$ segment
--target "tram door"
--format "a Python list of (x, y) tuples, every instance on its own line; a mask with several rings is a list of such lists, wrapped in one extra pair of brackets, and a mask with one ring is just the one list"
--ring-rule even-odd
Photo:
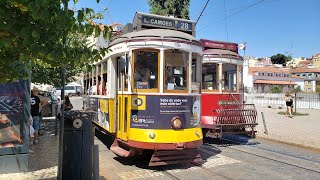
[(126, 81), (127, 73), (126, 60), (125, 56), (122, 56), (118, 58), (117, 78), (118, 82), (118, 92), (117, 96), (118, 100), (117, 113), (118, 118), (117, 131), (117, 137), (123, 139), (123, 140), (127, 140), (127, 133), (128, 125), (127, 127), (128, 119), (127, 121), (129, 109), (129, 97), (127, 94), (123, 94), (123, 93), (126, 89), (127, 85)]

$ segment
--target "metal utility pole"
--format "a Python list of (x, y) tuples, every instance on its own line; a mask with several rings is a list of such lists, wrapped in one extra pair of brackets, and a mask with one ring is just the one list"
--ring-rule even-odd
[[(64, 106), (65, 88), (66, 70), (66, 65), (63, 65), (62, 68), (62, 81), (61, 100), (61, 114), (60, 123), (59, 142), (59, 152), (58, 171), (58, 175), (57, 179), (60, 180), (62, 180), (62, 175), (63, 157), (63, 147), (64, 125)], [(64, 7), (64, 9), (67, 13), (68, 9), (68, 1), (66, 0), (63, 1)], [(65, 33), (65, 36), (63, 38), (63, 47), (66, 48), (66, 40), (67, 36)]]
[(209, 2), (209, 0), (207, 0), (207, 1), (204, 7), (197, 20), (195, 24), (195, 26), (198, 22), (204, 11), (207, 6), (207, 5)]

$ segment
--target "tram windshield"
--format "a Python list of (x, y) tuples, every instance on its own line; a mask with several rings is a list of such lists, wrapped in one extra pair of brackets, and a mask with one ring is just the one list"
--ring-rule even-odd
[(134, 82), (134, 88), (137, 89), (158, 89), (158, 73), (159, 55), (159, 51), (155, 50), (136, 50), (138, 51), (134, 51), (134, 72), (133, 76)]
[(223, 64), (222, 67), (222, 90), (234, 91), (238, 90), (236, 89), (237, 85), (237, 76), (236, 78), (237, 70), (237, 65), (231, 64)]
[(218, 74), (218, 65), (214, 63), (205, 63), (207, 64), (203, 64), (202, 71), (203, 81), (202, 88), (205, 90), (218, 90), (218, 84), (217, 80)]
[(165, 69), (164, 80), (164, 86), (165, 90), (187, 90), (187, 86), (188, 78), (187, 73), (188, 65), (189, 53), (187, 52), (182, 51), (178, 50), (166, 50), (164, 54), (164, 65)]

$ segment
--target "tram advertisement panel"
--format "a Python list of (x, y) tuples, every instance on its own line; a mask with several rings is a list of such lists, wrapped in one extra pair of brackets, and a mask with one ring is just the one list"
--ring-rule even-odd
[(23, 144), (23, 137), (22, 133), (23, 131), (22, 127), (24, 122), (26, 118), (24, 113), (25, 93), (25, 81), (14, 82), (10, 83), (0, 84), (0, 147), (11, 147)]
[(181, 129), (197, 127), (200, 121), (200, 97), (196, 96), (132, 96), (132, 102), (131, 119), (130, 124), (132, 128), (157, 129), (170, 129), (172, 126), (172, 121), (174, 118), (178, 118), (182, 120), (182, 125)]
[(98, 110), (98, 117), (96, 122), (101, 126), (107, 130), (109, 131), (110, 129), (109, 117), (109, 113), (108, 100), (102, 99), (101, 99), (97, 102), (99, 103)]

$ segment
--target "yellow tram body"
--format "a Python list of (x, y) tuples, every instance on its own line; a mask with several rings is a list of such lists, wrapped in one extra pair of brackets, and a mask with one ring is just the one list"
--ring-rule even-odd
[[(84, 78), (85, 89), (90, 96), (86, 99), (85, 107), (97, 111), (97, 118), (93, 121), (99, 129), (112, 135), (115, 139), (111, 147), (112, 151), (117, 155), (126, 157), (137, 155), (152, 151), (153, 153), (149, 166), (161, 165), (191, 161), (202, 161), (197, 148), (202, 144), (201, 115), (201, 96), (200, 92), (202, 55), (202, 45), (195, 37), (187, 33), (174, 30), (162, 29), (147, 29), (128, 33), (114, 39), (109, 45), (111, 51), (99, 62), (93, 65), (93, 70)], [(194, 26), (192, 21), (174, 18), (176, 23), (187, 27)], [(144, 19), (159, 18), (159, 16), (147, 16), (142, 13)]]

